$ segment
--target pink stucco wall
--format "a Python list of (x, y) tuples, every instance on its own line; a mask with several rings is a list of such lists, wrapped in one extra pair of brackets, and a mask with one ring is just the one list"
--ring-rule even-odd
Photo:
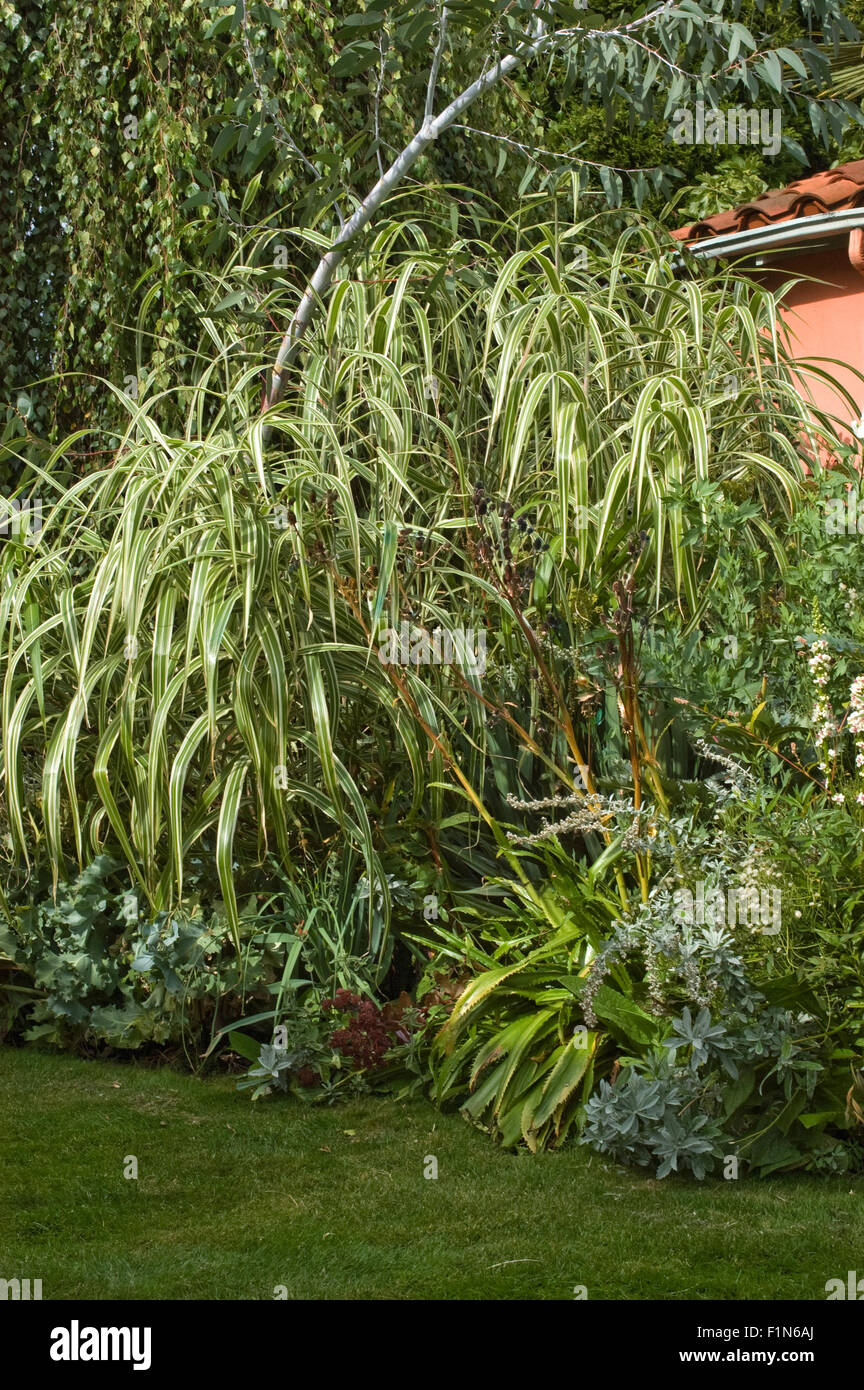
[(833, 361), (813, 362), (849, 391), (857, 404), (856, 413), (831, 385), (805, 374), (799, 379), (806, 400), (840, 420), (838, 432), (847, 442), (853, 442), (848, 427), (851, 420), (864, 412), (864, 381), (856, 377), (851, 367), (864, 374), (864, 278), (850, 263), (845, 241), (840, 247), (807, 254), (803, 251), (778, 263), (776, 272), (761, 272), (758, 277), (775, 290), (786, 281), (798, 275), (809, 278), (793, 287), (784, 298), (783, 320), (789, 351), (799, 359), (837, 359), (839, 366)]

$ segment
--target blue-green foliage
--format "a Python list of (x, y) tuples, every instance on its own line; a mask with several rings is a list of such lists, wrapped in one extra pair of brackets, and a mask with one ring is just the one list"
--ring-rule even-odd
[(222, 997), (260, 992), (274, 976), (277, 956), (272, 947), (254, 939), (254, 922), (246, 915), (247, 943), (242, 964), (233, 956), (227, 926), (216, 908), (206, 913), (194, 902), (173, 913), (160, 913), (151, 919), (141, 911), (138, 897), (117, 878), (118, 865), (108, 856), (99, 855), (70, 883), (60, 885), (55, 900), (48, 896), (10, 906), (8, 920), (0, 925), (0, 950), (16, 970), (6, 989), (7, 1005), (31, 1005), (24, 1037), (27, 1041), (42, 1040), (56, 1045), (105, 1044), (130, 1050), (144, 1042), (167, 1043), (198, 1033)]

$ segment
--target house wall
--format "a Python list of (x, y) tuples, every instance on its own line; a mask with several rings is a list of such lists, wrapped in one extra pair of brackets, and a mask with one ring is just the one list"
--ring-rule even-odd
[[(776, 271), (761, 272), (757, 277), (775, 291), (792, 277), (807, 277), (785, 293), (782, 315), (787, 345), (793, 355), (811, 362), (831, 377), (829, 381), (818, 381), (808, 374), (798, 375), (805, 400), (838, 419), (839, 436), (851, 444), (850, 422), (864, 413), (864, 381), (855, 375), (854, 368), (864, 376), (864, 277), (850, 264), (846, 241), (835, 248), (783, 258)], [(847, 389), (857, 404), (856, 412), (840, 394), (835, 383)]]

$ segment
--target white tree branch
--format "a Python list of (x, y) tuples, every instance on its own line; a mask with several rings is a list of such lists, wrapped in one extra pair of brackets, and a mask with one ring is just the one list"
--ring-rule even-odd
[[(422, 126), (381, 177), (345, 224), (329, 249), (321, 259), (304, 292), (296, 313), (282, 340), (272, 372), (270, 389), (264, 410), (280, 402), (285, 389), (287, 370), (295, 359), (309, 326), (353, 240), (371, 221), (382, 204), (410, 171), (420, 156), (479, 98), (512, 72), (543, 53), (574, 38), (598, 32), (579, 28), (566, 28), (548, 32), (538, 23), (533, 29), (533, 36), (513, 52), (489, 67), (434, 118), (429, 116), (429, 94), (427, 90), (427, 113)], [(673, 0), (665, 2), (617, 32), (626, 34), (649, 23), (672, 7)], [(436, 76), (445, 37), (445, 5), (442, 14), (433, 66)], [(269, 438), (270, 428), (265, 425), (264, 438)]]
[(441, 61), (446, 40), (448, 17), (448, 9), (445, 3), (440, 10), (438, 39), (430, 70), (427, 88), (424, 123), (428, 125), (433, 120), (434, 106), (434, 101)]
[(536, 159), (541, 156), (556, 160), (598, 169), (607, 168), (614, 172), (626, 174), (634, 174), (642, 172), (644, 166), (617, 166), (592, 160), (564, 151), (557, 151), (519, 141), (511, 138), (464, 124), (454, 124), (453, 129), (506, 144), (523, 153), (527, 158)]

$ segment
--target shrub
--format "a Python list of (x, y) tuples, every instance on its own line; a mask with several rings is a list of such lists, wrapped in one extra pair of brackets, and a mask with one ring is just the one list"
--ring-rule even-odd
[(238, 960), (224, 913), (187, 900), (173, 912), (149, 916), (142, 911), (138, 893), (124, 886), (120, 864), (103, 855), (95, 857), (73, 881), (60, 885), (53, 901), (45, 891), (29, 901), (7, 902), (6, 925), (0, 925), (0, 949), (14, 968), (14, 977), (1, 987), (18, 1007), (24, 1040), (78, 1048), (110, 1047), (130, 1050), (145, 1044), (186, 1044), (195, 1060), (216, 1026), (218, 1012), (240, 1014), (248, 998), (264, 998), (279, 965), (279, 953), (260, 934), (255, 901), (245, 904), (241, 919), (242, 955)]

